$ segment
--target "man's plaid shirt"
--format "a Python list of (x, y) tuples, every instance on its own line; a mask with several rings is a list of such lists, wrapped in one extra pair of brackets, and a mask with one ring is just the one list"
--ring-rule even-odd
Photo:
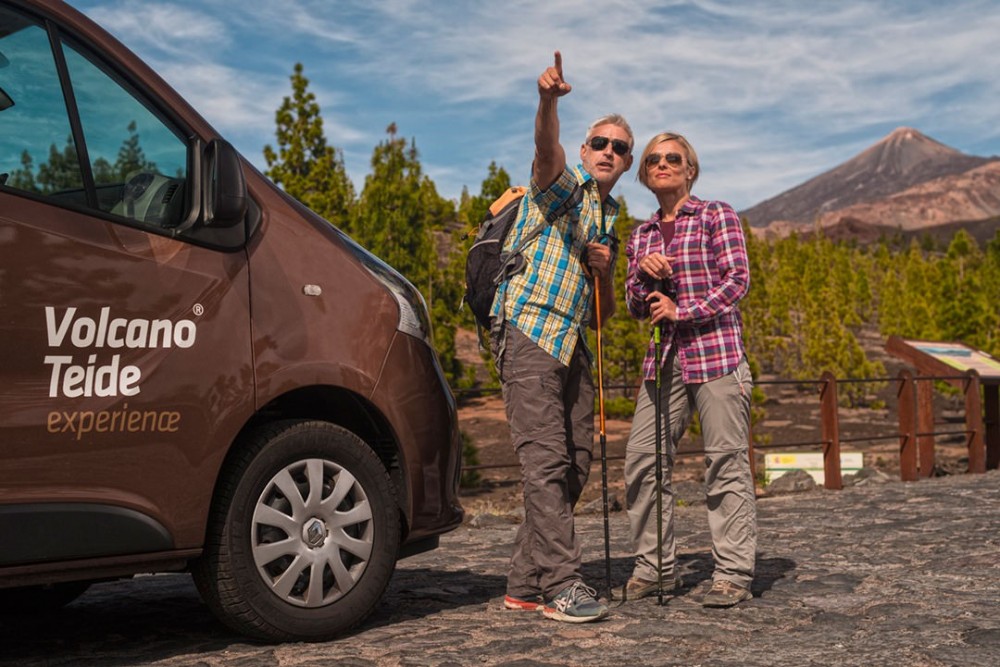
[(592, 286), (583, 271), (581, 262), (587, 242), (596, 240), (603, 233), (610, 234), (619, 209), (617, 202), (609, 196), (603, 203), (599, 200), (597, 184), (580, 164), (572, 169), (566, 168), (554, 184), (541, 192), (533, 180), (521, 206), (520, 216), (504, 244), (504, 251), (512, 250), (525, 232), (544, 222), (547, 213), (554, 211), (571, 195), (577, 183), (584, 189), (583, 199), (576, 211), (557, 219), (522, 251), (527, 269), (499, 287), (490, 316), (498, 317), (502, 303), (507, 321), (563, 364), (568, 366), (584, 326), (590, 323)]

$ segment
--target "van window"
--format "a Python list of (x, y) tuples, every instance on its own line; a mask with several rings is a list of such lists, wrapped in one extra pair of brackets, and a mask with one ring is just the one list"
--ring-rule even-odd
[(170, 212), (180, 215), (181, 207), (168, 205), (179, 194), (186, 175), (187, 150), (185, 143), (135, 97), (107, 74), (70, 47), (63, 46), (98, 195), (98, 208), (132, 219), (164, 226), (176, 224), (181, 218), (170, 219)]
[(85, 204), (82, 175), (54, 60), (46, 33), (42, 28), (0, 7), (0, 45), (4, 66), (0, 71), (0, 85), (7, 97), (9, 106), (0, 111), (0, 175), (6, 186), (46, 196), (74, 198)]
[[(187, 146), (181, 135), (150, 110), (137, 95), (71, 45), (62, 46), (86, 150), (87, 164), (83, 165), (70, 122), (74, 109), (66, 104), (47, 34), (42, 27), (8, 10), (0, 9), (0, 52), (6, 65), (0, 68), (0, 85), (12, 103), (0, 112), (0, 173), (7, 173), (5, 185), (48, 198), (57, 203), (93, 208), (157, 228), (176, 226), (184, 215), (184, 186), (187, 173)], [(82, 170), (91, 172), (95, 189), (88, 195)]]

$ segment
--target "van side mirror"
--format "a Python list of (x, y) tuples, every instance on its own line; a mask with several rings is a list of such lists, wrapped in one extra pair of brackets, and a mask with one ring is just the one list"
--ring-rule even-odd
[(231, 144), (221, 139), (215, 139), (210, 142), (206, 150), (205, 160), (204, 207), (204, 225), (209, 227), (226, 228), (238, 225), (244, 221), (248, 207), (248, 193), (241, 160), (238, 154)]

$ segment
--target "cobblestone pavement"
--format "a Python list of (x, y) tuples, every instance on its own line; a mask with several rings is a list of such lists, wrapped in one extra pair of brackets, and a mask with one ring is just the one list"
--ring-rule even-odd
[[(678, 508), (679, 549), (684, 583), (681, 595), (658, 607), (655, 597), (615, 607), (608, 621), (574, 626), (544, 619), (540, 614), (501, 610), (505, 566), (516, 525), (502, 520), (484, 521), (482, 528), (467, 524), (443, 538), (441, 549), (400, 562), (387, 594), (370, 619), (356, 632), (337, 641), (315, 644), (258, 645), (231, 634), (206, 611), (188, 576), (168, 575), (98, 585), (58, 615), (0, 620), (0, 664), (6, 666), (123, 665), (256, 667), (342, 665), (643, 665), (784, 666), (823, 665), (992, 666), (1000, 663), (1000, 471), (980, 475), (958, 475), (910, 483), (892, 482), (831, 492), (820, 490), (762, 499), (759, 504), (760, 542), (753, 600), (729, 610), (705, 610), (693, 600), (692, 589), (710, 576), (710, 545), (703, 502)], [(590, 584), (601, 585), (604, 576), (602, 515), (578, 516)], [(630, 573), (624, 512), (611, 516), (613, 576), (619, 586)]]

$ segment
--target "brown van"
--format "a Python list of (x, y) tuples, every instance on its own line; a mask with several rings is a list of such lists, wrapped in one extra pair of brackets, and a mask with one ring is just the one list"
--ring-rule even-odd
[(92, 582), (146, 573), (191, 571), (206, 603), (228, 626), (266, 641), (327, 639), (360, 623), (379, 601), (399, 557), (437, 546), (438, 536), (462, 522), (457, 490), (461, 462), (455, 404), (431, 346), (428, 315), (421, 295), (398, 273), (265, 179), (144, 63), (93, 22), (58, 0), (0, 0), (0, 612), (17, 613), (68, 604)]

